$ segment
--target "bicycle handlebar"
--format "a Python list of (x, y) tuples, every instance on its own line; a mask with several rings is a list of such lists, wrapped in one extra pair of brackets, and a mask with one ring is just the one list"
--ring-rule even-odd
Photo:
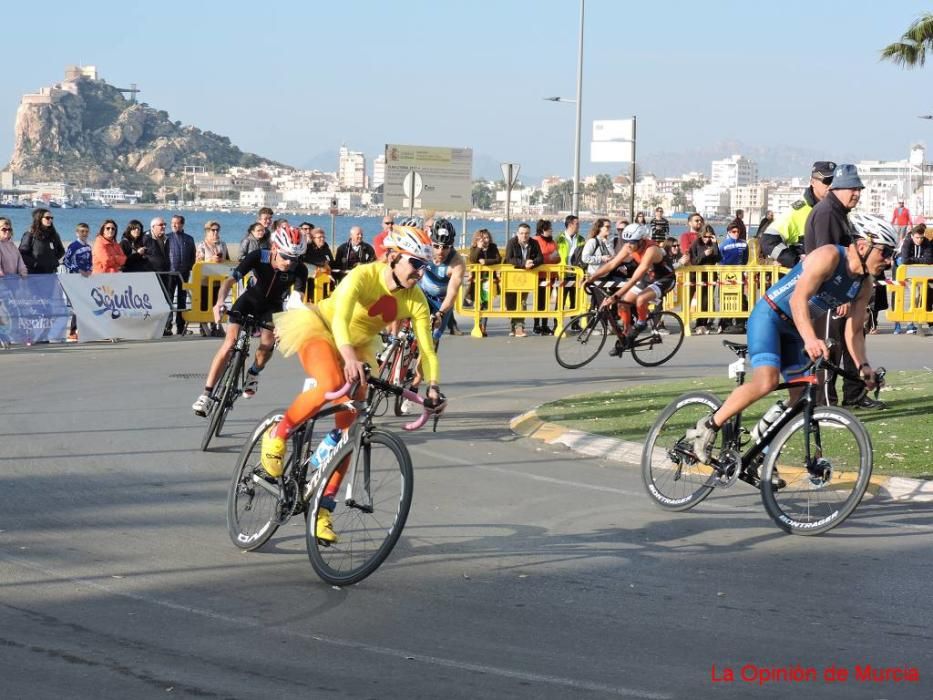
[(226, 316), (230, 322), (243, 326), (259, 328), (271, 331), (276, 330), (273, 324), (264, 322), (257, 317), (251, 314), (246, 314), (228, 309), (225, 306), (221, 314)]
[[(368, 383), (373, 385), (380, 389), (409, 400), (423, 407), (423, 413), (412, 422), (403, 425), (403, 429), (407, 431), (414, 431), (423, 427), (430, 417), (435, 417), (435, 431), (437, 419), (440, 415), (440, 411), (431, 406), (426, 405), (426, 399), (413, 392), (370, 375), (370, 367), (364, 363), (364, 370)], [(326, 392), (324, 398), (329, 401), (334, 401), (346, 396), (353, 396), (359, 388), (360, 380), (352, 382), (347, 382), (340, 388), (332, 392)]]

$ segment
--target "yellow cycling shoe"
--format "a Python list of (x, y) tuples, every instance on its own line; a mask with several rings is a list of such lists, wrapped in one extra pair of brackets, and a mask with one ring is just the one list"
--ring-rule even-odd
[(338, 540), (338, 536), (332, 527), (331, 512), (323, 508), (319, 508), (316, 524), (316, 538), (328, 544), (336, 543)]
[(286, 442), (284, 438), (271, 435), (274, 428), (272, 428), (264, 434), (262, 441), (260, 462), (262, 467), (271, 477), (278, 478), (283, 473), (283, 459), (286, 448)]

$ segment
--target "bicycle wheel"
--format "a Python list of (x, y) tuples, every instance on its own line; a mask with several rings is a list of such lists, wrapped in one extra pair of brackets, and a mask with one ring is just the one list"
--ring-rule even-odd
[[(804, 429), (804, 415), (797, 416), (774, 437), (762, 469), (762, 498), (765, 509), (779, 527), (789, 534), (814, 535), (826, 532), (844, 521), (859, 504), (868, 486), (873, 464), (873, 451), (869, 435), (857, 418), (847, 411), (836, 407), (815, 408), (809, 436)], [(777, 491), (770, 485), (775, 469), (787, 485)], [(806, 440), (810, 442), (810, 456), (815, 463), (809, 471), (806, 464)]]
[[(328, 464), (310, 505), (306, 531), (307, 546), (311, 566), (322, 580), (332, 585), (349, 585), (359, 582), (374, 572), (392, 551), (405, 524), (412, 501), (413, 473), (410, 456), (402, 441), (393, 434), (375, 429), (363, 442), (358, 452), (350, 443), (339, 451)], [(331, 515), (333, 528), (339, 538), (337, 542), (328, 544), (317, 539), (315, 531), (322, 493), (345, 457), (350, 459), (347, 473), (335, 498), (336, 506)]]
[[(692, 508), (706, 498), (713, 489), (709, 479), (717, 472), (708, 465), (700, 463), (694, 455), (692, 441), (686, 437), (686, 431), (695, 427), (699, 419), (708, 416), (720, 407), (722, 402), (715, 396), (707, 392), (692, 392), (683, 395), (671, 402), (661, 413), (649, 432), (643, 450), (641, 462), (643, 481), (649, 495), (658, 506), (668, 511), (684, 511)], [(722, 436), (725, 431), (720, 431), (714, 445), (714, 452), (722, 446)]]
[(202, 438), (201, 447), (202, 451), (206, 451), (212, 438), (219, 435), (225, 421), (226, 415), (232, 406), (236, 393), (238, 380), (243, 361), (243, 356), (234, 351), (226, 363), (220, 380), (213, 391), (215, 399), (208, 417), (208, 425)]
[(583, 314), (578, 315), (569, 320), (561, 330), (556, 339), (555, 350), (555, 358), (562, 367), (572, 369), (583, 367), (594, 359), (602, 349), (610, 332), (606, 319), (599, 316), (598, 311), (592, 310)]
[[(228, 533), (234, 545), (244, 550), (253, 551), (267, 542), (277, 530), (282, 521), (282, 500), (276, 495), (279, 488), (278, 481), (270, 479), (260, 465), (260, 449), (263, 435), (272, 425), (282, 420), (283, 412), (277, 411), (269, 414), (256, 426), (240, 453), (228, 493), (227, 504), (227, 521)], [(285, 469), (289, 468), (292, 456), (288, 455)]]
[[(661, 365), (674, 356), (682, 345), (685, 335), (683, 322), (679, 316), (669, 311), (662, 311), (651, 315), (649, 322), (649, 328), (637, 337), (631, 351), (634, 360), (640, 365), (650, 367)], [(658, 331), (661, 327), (668, 331), (667, 336)]]

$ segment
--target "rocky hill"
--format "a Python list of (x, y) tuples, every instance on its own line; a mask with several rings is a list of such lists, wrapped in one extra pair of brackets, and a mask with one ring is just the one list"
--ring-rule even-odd
[(63, 82), (32, 95), (25, 95), (17, 112), (14, 151), (9, 167), (19, 179), (34, 181), (62, 180), (88, 186), (124, 185), (143, 187), (161, 184), (180, 174), (184, 166), (205, 166), (208, 171), (221, 172), (232, 166), (281, 165), (268, 159), (241, 151), (225, 137), (171, 120), (167, 112), (128, 100), (121, 91), (96, 77), (96, 70), (89, 76), (70, 68)]

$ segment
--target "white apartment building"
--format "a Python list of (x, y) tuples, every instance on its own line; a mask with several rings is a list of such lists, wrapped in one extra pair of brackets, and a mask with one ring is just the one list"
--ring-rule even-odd
[(730, 200), (729, 205), (732, 213), (739, 209), (744, 210), (746, 222), (760, 220), (769, 208), (769, 186), (765, 184), (749, 185), (729, 188)]
[(808, 187), (808, 180), (799, 178), (795, 178), (788, 184), (784, 184), (772, 188), (769, 193), (768, 200), (768, 208), (773, 211), (776, 219), (791, 209), (793, 203), (801, 199), (803, 192)]
[(279, 197), (277, 192), (265, 189), (260, 187), (256, 187), (251, 190), (244, 190), (239, 192), (239, 206), (244, 208), (257, 209), (263, 207), (274, 207), (278, 202)]
[(705, 217), (722, 216), (728, 216), (730, 213), (730, 190), (712, 183), (693, 191), (693, 200), (696, 211)]
[(344, 144), (339, 148), (338, 171), (338, 181), (341, 188), (348, 189), (365, 189), (367, 184), (366, 167), (366, 160), (365, 156), (362, 152), (350, 151)]
[(711, 184), (724, 188), (728, 188), (752, 185), (758, 183), (758, 170), (757, 163), (737, 154), (728, 158), (712, 161)]
[(858, 208), (888, 217), (899, 200), (903, 200), (910, 211), (916, 216), (933, 210), (933, 178), (929, 172), (930, 167), (925, 158), (925, 147), (918, 145), (913, 146), (907, 159), (892, 161), (865, 160), (855, 163), (865, 188)]
[(386, 161), (384, 153), (378, 156), (373, 162), (373, 177), (371, 183), (371, 188), (374, 190), (378, 188), (384, 184), (385, 180)]

